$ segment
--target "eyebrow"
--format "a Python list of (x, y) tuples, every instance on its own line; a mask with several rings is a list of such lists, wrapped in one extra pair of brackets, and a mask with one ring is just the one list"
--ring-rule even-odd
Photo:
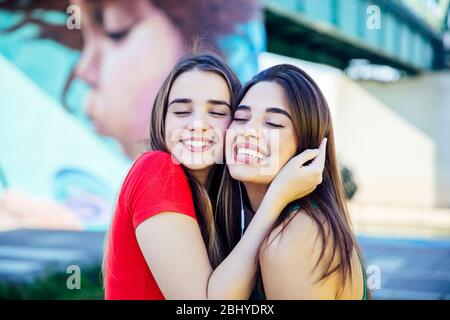
[(239, 110), (251, 111), (251, 108), (249, 106), (243, 105), (239, 105), (236, 109), (236, 111)]
[(274, 107), (270, 108), (268, 108), (267, 107), (266, 112), (275, 113), (281, 114), (286, 116), (291, 120), (292, 120), (291, 115), (290, 117), (289, 113), (284, 110), (280, 108)]
[[(281, 114), (286, 116), (287, 117), (291, 120), (292, 120), (292, 118), (289, 114), (289, 113), (282, 109), (277, 107), (266, 108), (265, 112)], [(238, 110), (251, 111), (251, 109), (249, 106), (245, 105), (240, 105), (236, 108), (236, 112)]]
[[(184, 104), (192, 103), (192, 99), (186, 98), (176, 98), (178, 99), (173, 99), (168, 105), (170, 106), (171, 104), (180, 103), (186, 103)], [(222, 100), (220, 100), (211, 99), (207, 101), (209, 102), (208, 103), (216, 105), (224, 105), (230, 108), (231, 108), (230, 104)]]
[(170, 106), (171, 104), (180, 103), (192, 103), (192, 99), (184, 98), (176, 98), (178, 99), (173, 99), (168, 105)]
[(211, 99), (207, 101), (211, 104), (218, 105), (224, 105), (230, 108), (231, 108), (230, 104), (222, 100), (219, 100)]

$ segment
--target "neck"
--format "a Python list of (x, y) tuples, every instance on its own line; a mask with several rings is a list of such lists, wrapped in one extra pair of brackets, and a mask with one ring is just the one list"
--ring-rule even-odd
[(261, 184), (248, 183), (244, 183), (244, 184), (253, 212), (256, 212), (258, 209), (269, 187), (269, 185)]
[(208, 189), (208, 185), (209, 183), (208, 179), (210, 171), (211, 168), (209, 167), (206, 168), (198, 170), (189, 170), (190, 173), (207, 189)]

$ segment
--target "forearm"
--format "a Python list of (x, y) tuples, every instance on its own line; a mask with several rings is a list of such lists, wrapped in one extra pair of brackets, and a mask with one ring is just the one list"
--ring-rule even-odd
[(207, 293), (207, 299), (248, 299), (255, 285), (256, 273), (258, 265), (258, 255), (260, 246), (264, 239), (265, 239), (279, 214), (282, 209), (281, 205), (265, 197), (258, 210), (248, 227), (242, 238), (236, 246), (223, 262), (215, 269), (209, 279)]

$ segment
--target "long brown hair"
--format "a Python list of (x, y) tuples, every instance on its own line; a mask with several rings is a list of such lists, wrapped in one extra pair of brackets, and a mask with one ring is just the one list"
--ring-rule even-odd
[[(222, 77), (226, 82), (230, 91), (231, 105), (235, 105), (234, 100), (240, 88), (240, 83), (237, 77), (231, 69), (218, 57), (211, 54), (202, 54), (196, 55), (188, 56), (179, 61), (165, 80), (155, 100), (150, 122), (150, 148), (153, 150), (158, 150), (170, 152), (165, 142), (165, 119), (168, 107), (168, 99), (173, 83), (182, 73), (193, 70), (198, 70), (206, 72), (212, 72)], [(221, 175), (224, 169), (224, 164), (216, 164), (209, 174), (206, 189), (188, 170), (184, 169), (191, 187), (195, 207), (202, 233), (204, 239), (212, 266), (215, 267), (223, 260), (223, 250), (219, 236), (216, 228), (214, 212), (212, 203), (216, 202)]]
[[(322, 182), (312, 193), (305, 197), (291, 202), (282, 212), (269, 234), (281, 224), (280, 235), (292, 219), (291, 213), (300, 210), (309, 215), (316, 223), (319, 228), (319, 236), (322, 242), (320, 257), (316, 263), (316, 269), (322, 262), (324, 267), (318, 281), (323, 280), (335, 272), (341, 272), (344, 285), (349, 275), (351, 280), (353, 272), (351, 261), (354, 248), (362, 260), (361, 252), (353, 232), (347, 208), (344, 190), (337, 163), (331, 115), (326, 101), (321, 91), (311, 77), (302, 70), (292, 65), (283, 64), (272, 67), (259, 73), (245, 85), (238, 96), (237, 101), (241, 101), (251, 87), (257, 83), (264, 81), (276, 83), (281, 86), (292, 114), (293, 124), (298, 145), (296, 154), (300, 154), (304, 150), (317, 148), (325, 137), (328, 138), (325, 163)], [(225, 168), (220, 189), (220, 195), (217, 204), (218, 224), (223, 231), (224, 246), (226, 255), (239, 241), (240, 235), (238, 214), (239, 210), (239, 199), (236, 193), (238, 189), (237, 181), (231, 177), (229, 171)], [(326, 255), (325, 250), (330, 245), (332, 249), (331, 255)], [(269, 243), (267, 237), (263, 244)]]

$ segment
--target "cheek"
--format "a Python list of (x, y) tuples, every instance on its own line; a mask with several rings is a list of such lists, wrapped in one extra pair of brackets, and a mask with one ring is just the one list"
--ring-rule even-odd
[(234, 141), (236, 137), (236, 129), (233, 129), (233, 125), (232, 125), (226, 130), (225, 135), (225, 153), (226, 161), (227, 163), (231, 163), (233, 158), (233, 153), (232, 146)]
[(180, 132), (179, 125), (179, 121), (174, 121), (176, 120), (172, 117), (168, 115), (166, 118), (165, 123), (165, 140), (167, 145), (170, 150), (172, 150), (172, 148), (177, 142), (177, 133)]
[(146, 65), (136, 62), (138, 53), (127, 47), (124, 44), (117, 47), (113, 47), (104, 54), (100, 69), (99, 86), (109, 94), (119, 96), (119, 94), (123, 97), (129, 97), (137, 94), (140, 89), (140, 84), (148, 84), (151, 71)]
[(268, 168), (267, 172), (268, 176), (274, 176), (279, 173), (282, 167), (296, 154), (297, 148), (294, 135), (292, 130), (282, 129), (280, 130), (270, 130), (266, 136), (271, 154), (269, 159)]
[(91, 104), (87, 104), (88, 112), (93, 119), (101, 124), (102, 127), (110, 134), (117, 136), (122, 136), (132, 120), (132, 114), (126, 111), (122, 104), (109, 95), (107, 95), (102, 91), (96, 90), (92, 92), (93, 99)]
[(297, 146), (296, 139), (294, 134), (293, 129), (288, 131), (280, 133), (280, 161), (282, 165), (282, 166), (293, 157), (296, 155), (297, 151)]
[(169, 27), (170, 22), (161, 20), (156, 21), (154, 18), (147, 18), (138, 23), (124, 40), (118, 44), (114, 43), (114, 48), (110, 51), (117, 52), (116, 60), (131, 66), (133, 70), (139, 73), (149, 75), (160, 77), (165, 77), (168, 72), (183, 54), (183, 41), (175, 29)]
[(231, 145), (231, 144), (238, 134), (239, 132), (239, 130), (235, 123), (231, 121), (226, 131), (226, 143)]
[(216, 120), (215, 120), (210, 124), (214, 131), (216, 136), (219, 140), (219, 144), (223, 147), (225, 146), (226, 140), (227, 130), (230, 123), (230, 119), (218, 119)]
[(126, 40), (123, 44), (115, 45), (106, 51), (104, 55), (101, 63), (99, 79), (99, 89), (105, 97), (105, 99), (110, 107), (114, 107), (115, 111), (120, 119), (130, 119), (129, 130), (135, 130), (138, 132), (146, 132), (148, 125), (148, 117), (158, 90), (163, 81), (165, 74), (169, 72), (175, 60), (163, 64), (164, 66), (155, 67), (159, 59), (153, 55), (154, 53), (147, 45), (143, 44), (144, 40), (138, 40), (138, 36)]
[[(144, 85), (149, 90), (157, 91), (159, 88), (149, 88), (149, 84), (159, 85), (178, 59), (179, 54), (175, 48), (169, 53), (155, 38), (153, 29), (144, 24), (135, 28), (128, 37), (121, 42), (115, 43), (107, 39), (103, 48), (103, 57), (101, 75), (102, 84), (109, 88), (116, 88), (120, 87), (127, 92), (140, 91)], [(162, 46), (164, 48), (157, 48)]]

